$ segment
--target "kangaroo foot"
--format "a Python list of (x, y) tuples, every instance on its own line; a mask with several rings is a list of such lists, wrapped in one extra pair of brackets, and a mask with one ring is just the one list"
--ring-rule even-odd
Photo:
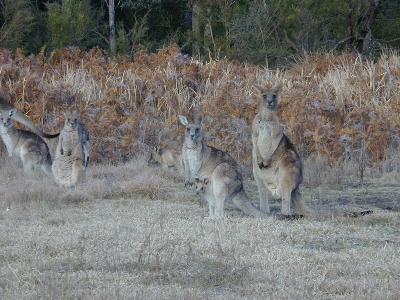
[(291, 215), (282, 214), (278, 214), (274, 217), (276, 217), (276, 219), (281, 220), (295, 220), (299, 219), (304, 218), (304, 215), (295, 214)]

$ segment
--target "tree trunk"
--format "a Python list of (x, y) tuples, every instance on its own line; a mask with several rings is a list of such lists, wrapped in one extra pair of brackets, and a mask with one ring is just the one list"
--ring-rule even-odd
[(362, 28), (362, 38), (363, 36), (362, 49), (363, 53), (367, 53), (370, 49), (370, 45), (372, 38), (372, 26), (374, 22), (379, 11), (380, 5), (380, 0), (369, 0), (369, 6), (367, 12), (366, 12)]
[(348, 3), (350, 10), (347, 16), (347, 34), (348, 40), (347, 38), (346, 42), (349, 47), (353, 47), (357, 38), (355, 35), (355, 30), (354, 25), (353, 18), (356, 14), (356, 11), (355, 6), (352, 0), (348, 0)]
[(200, 20), (201, 8), (198, 2), (198, 0), (193, 0), (192, 5), (192, 24), (193, 44), (193, 50), (192, 48), (193, 53), (191, 54), (198, 54), (200, 49), (199, 48), (201, 36)]
[(115, 23), (115, 0), (108, 0), (109, 23), (110, 30), (109, 37), (109, 43), (111, 55), (114, 56), (116, 55), (116, 42)]

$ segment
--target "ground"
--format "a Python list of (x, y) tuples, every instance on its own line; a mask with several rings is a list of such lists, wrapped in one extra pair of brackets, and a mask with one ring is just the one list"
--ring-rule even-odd
[[(304, 200), (319, 211), (373, 209), (374, 214), (360, 218), (308, 218), (291, 221), (279, 221), (271, 216), (259, 219), (244, 216), (234, 211), (228, 211), (224, 220), (214, 221), (207, 218), (207, 209), (199, 206), (196, 195), (185, 188), (177, 172), (148, 167), (141, 159), (117, 166), (100, 165), (89, 168), (87, 181), (74, 192), (55, 187), (51, 179), (37, 179), (23, 175), (21, 168), (15, 169), (15, 161), (0, 161), (0, 299), (127, 299), (183, 299), (244, 299), (360, 299), (400, 299), (400, 184), (386, 184), (377, 180), (361, 186), (302, 187)], [(252, 200), (257, 204), (257, 192), (253, 181), (247, 180), (246, 188)]]

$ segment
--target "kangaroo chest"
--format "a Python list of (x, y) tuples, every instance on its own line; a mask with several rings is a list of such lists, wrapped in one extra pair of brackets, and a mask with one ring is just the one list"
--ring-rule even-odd
[(7, 150), (10, 157), (12, 156), (16, 146), (16, 143), (15, 143), (10, 135), (6, 129), (5, 131), (3, 127), (0, 131), (1, 137), (5, 145)]
[[(261, 120), (258, 124), (258, 137), (256, 143), (260, 154), (263, 159), (269, 159), (278, 146), (282, 137), (283, 133), (281, 129), (280, 124), (276, 122), (270, 122)], [(280, 134), (276, 133), (280, 132)]]
[(195, 149), (187, 149), (185, 152), (185, 157), (186, 163), (189, 169), (191, 179), (197, 177), (200, 170), (202, 164), (201, 159), (201, 153), (199, 150)]
[(259, 133), (257, 143), (259, 148), (267, 148), (271, 147), (272, 143), (272, 128), (270, 123), (264, 121), (260, 121), (258, 125), (259, 129)]
[(78, 132), (75, 130), (73, 131), (64, 131), (63, 133), (62, 146), (63, 150), (67, 152), (71, 152), (74, 150), (75, 146), (79, 144), (80, 143), (79, 136)]

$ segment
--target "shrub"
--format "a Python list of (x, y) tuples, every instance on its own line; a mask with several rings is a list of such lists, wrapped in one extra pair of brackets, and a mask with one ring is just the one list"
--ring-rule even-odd
[(62, 3), (48, 3), (48, 26), (50, 33), (50, 43), (53, 47), (60, 48), (67, 46), (77, 46), (85, 48), (95, 45), (99, 39), (96, 33), (98, 26), (96, 13), (91, 6), (89, 0), (62, 0)]

